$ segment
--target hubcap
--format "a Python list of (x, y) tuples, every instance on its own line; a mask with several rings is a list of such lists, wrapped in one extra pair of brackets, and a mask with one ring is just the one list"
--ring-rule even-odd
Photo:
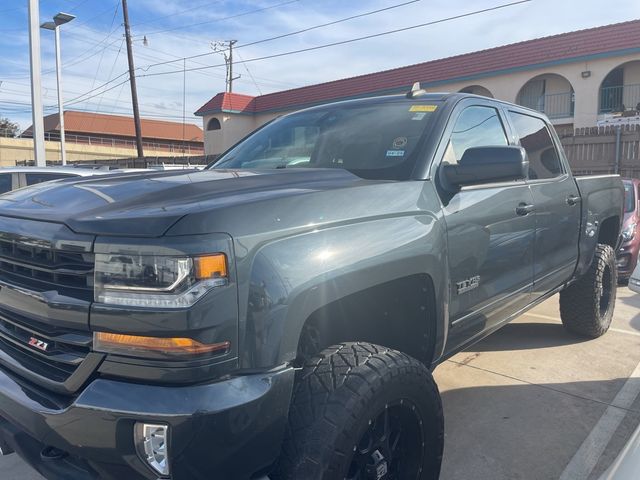
[(395, 480), (416, 479), (421, 471), (423, 448), (422, 422), (414, 405), (405, 400), (393, 405), (389, 405), (370, 422), (366, 431), (355, 447), (347, 475), (344, 480)]

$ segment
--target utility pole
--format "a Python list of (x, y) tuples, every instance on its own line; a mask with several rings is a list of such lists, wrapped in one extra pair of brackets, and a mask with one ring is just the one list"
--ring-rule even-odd
[(138, 103), (136, 81), (131, 38), (127, 4), (127, 0), (122, 0), (123, 16), (129, 68), (129, 76), (132, 100), (137, 150), (138, 158), (143, 159), (144, 157), (142, 141), (142, 137), (140, 117)]
[(44, 131), (41, 80), (40, 36), (39, 23), (39, 0), (29, 0), (28, 6), (29, 22), (30, 67), (32, 111), (32, 130), (35, 160), (36, 166), (46, 166), (46, 155), (44, 141)]
[(227, 41), (220, 41), (212, 42), (211, 46), (214, 51), (221, 53), (224, 57), (226, 65), (226, 92), (231, 94), (233, 87), (233, 81), (242, 77), (240, 75), (233, 77), (233, 47), (237, 42), (237, 40), (229, 40)]
[(228, 92), (231, 93), (232, 91), (233, 82), (235, 79), (240, 78), (240, 76), (233, 78), (233, 46), (238, 40), (229, 40), (228, 45), (229, 43), (228, 67)]

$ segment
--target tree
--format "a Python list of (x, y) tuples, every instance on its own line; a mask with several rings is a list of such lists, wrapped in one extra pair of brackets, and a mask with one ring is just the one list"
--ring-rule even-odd
[(17, 137), (20, 130), (20, 128), (18, 124), (4, 117), (0, 117), (0, 137)]

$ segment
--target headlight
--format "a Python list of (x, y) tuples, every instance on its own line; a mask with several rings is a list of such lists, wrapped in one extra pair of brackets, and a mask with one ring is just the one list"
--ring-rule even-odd
[(141, 307), (172, 308), (183, 308), (192, 305), (209, 290), (227, 284), (227, 262), (224, 254), (218, 254), (188, 257), (145, 255), (95, 254), (95, 301), (107, 304)]
[(631, 223), (623, 230), (621, 235), (624, 242), (628, 242), (634, 238), (635, 232), (637, 225), (636, 223)]

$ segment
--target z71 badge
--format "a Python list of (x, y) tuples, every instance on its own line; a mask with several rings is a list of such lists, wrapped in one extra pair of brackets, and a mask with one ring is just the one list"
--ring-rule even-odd
[(456, 283), (457, 290), (457, 294), (461, 294), (469, 291), (474, 289), (478, 287), (480, 282), (480, 276), (475, 276)]
[(49, 345), (45, 342), (34, 337), (30, 337), (28, 344), (43, 351), (47, 351)]

